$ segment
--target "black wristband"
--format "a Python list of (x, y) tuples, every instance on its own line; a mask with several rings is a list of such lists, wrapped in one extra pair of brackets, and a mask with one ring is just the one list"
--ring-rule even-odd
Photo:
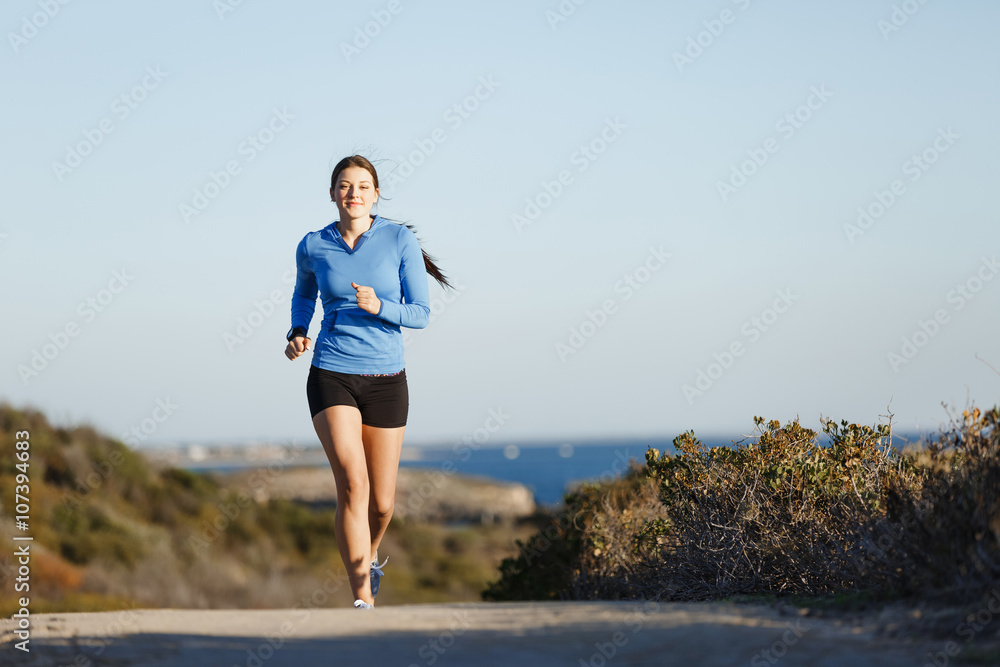
[(295, 327), (290, 330), (286, 336), (286, 340), (290, 341), (296, 337), (306, 337), (307, 329), (303, 327)]

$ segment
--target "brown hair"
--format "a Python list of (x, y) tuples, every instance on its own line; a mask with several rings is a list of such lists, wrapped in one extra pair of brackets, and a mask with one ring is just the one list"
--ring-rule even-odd
[[(337, 163), (333, 170), (331, 177), (331, 188), (335, 188), (338, 176), (341, 171), (349, 167), (359, 167), (368, 171), (372, 176), (375, 188), (379, 188), (378, 176), (375, 167), (368, 159), (360, 155), (353, 155), (344, 158)], [(426, 271), (444, 287), (454, 289), (435, 261), (422, 247), (421, 250)], [(409, 224), (391, 220), (397, 224), (402, 224), (415, 233), (415, 227)]]

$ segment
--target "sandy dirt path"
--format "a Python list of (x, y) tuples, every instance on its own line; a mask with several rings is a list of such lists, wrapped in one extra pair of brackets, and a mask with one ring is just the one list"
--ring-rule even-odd
[(13, 649), (15, 620), (0, 619), (0, 663), (14, 665), (115, 665), (245, 667), (386, 666), (513, 665), (519, 667), (549, 666), (676, 665), (789, 665), (856, 667), (874, 665), (920, 667), (937, 645), (878, 640), (873, 628), (780, 612), (770, 607), (718, 604), (631, 602), (550, 602), (542, 603), (467, 603), (394, 606), (367, 611), (348, 609), (191, 610), (151, 609), (93, 613), (56, 613), (31, 616), (30, 654)]

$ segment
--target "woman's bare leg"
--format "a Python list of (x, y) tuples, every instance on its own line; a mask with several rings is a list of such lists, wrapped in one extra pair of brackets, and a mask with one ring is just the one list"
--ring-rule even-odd
[(374, 600), (370, 588), (370, 558), (372, 549), (368, 515), (370, 490), (369, 475), (365, 449), (362, 439), (362, 428), (360, 412), (353, 406), (338, 405), (325, 409), (313, 418), (314, 426), (332, 467), (336, 483), (337, 501), (335, 529), (338, 546), (355, 598), (372, 604)]
[(362, 441), (367, 462), (370, 485), (368, 512), (371, 546), (370, 560), (376, 559), (378, 547), (386, 531), (393, 513), (397, 474), (405, 426), (396, 428), (380, 428), (362, 425)]

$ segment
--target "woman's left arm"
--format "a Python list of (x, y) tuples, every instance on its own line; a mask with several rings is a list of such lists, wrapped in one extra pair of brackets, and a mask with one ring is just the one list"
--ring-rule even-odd
[(406, 227), (402, 227), (398, 240), (401, 255), (399, 274), (402, 291), (403, 303), (391, 302), (385, 299), (380, 299), (381, 305), (377, 315), (390, 324), (412, 328), (423, 328), (427, 326), (430, 314), (428, 280), (422, 251), (414, 233)]

